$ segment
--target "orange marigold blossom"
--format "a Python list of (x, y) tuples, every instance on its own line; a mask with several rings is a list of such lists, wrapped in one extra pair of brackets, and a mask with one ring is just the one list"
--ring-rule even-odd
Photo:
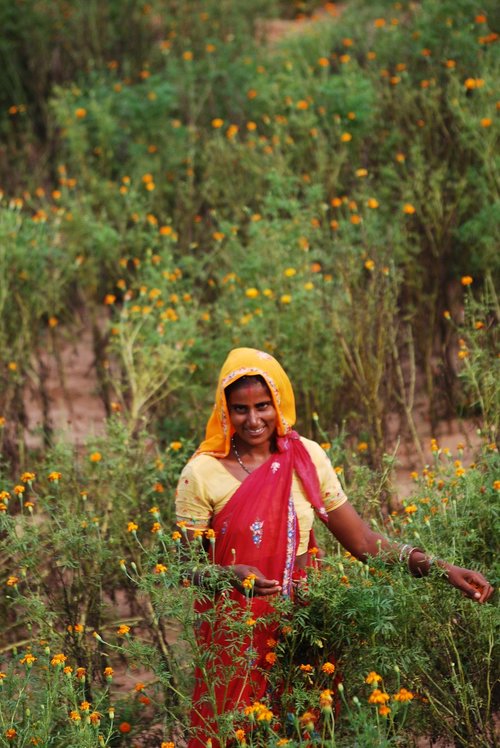
[(165, 742), (166, 741), (162, 742), (160, 748), (175, 748), (175, 746), (174, 742), (169, 741)]
[(51, 665), (54, 666), (62, 665), (67, 660), (67, 656), (63, 653), (59, 653), (54, 655), (51, 660)]
[(8, 740), (12, 740), (16, 738), (17, 734), (17, 732), (15, 728), (10, 728), (6, 730), (5, 735)]
[(117, 634), (120, 636), (123, 636), (127, 635), (130, 631), (130, 627), (125, 624), (121, 624), (117, 630)]
[(76, 722), (81, 721), (81, 716), (78, 711), (74, 710), (73, 710), (69, 712), (69, 717), (71, 720)]
[(381, 706), (380, 704), (378, 711), (381, 716), (388, 716), (388, 715), (391, 711), (390, 707), (384, 704), (382, 704)]
[(138, 529), (138, 525), (134, 522), (133, 521), (129, 521), (127, 524), (127, 532), (131, 533), (135, 533)]
[(18, 577), (12, 575), (7, 578), (6, 585), (10, 587), (16, 587), (19, 581)]
[(239, 729), (235, 731), (235, 736), (238, 741), (241, 742), (245, 739), (245, 735), (246, 735), (245, 731), (243, 729)]
[(323, 664), (321, 668), (322, 672), (323, 672), (330, 675), (334, 673), (336, 668), (335, 664), (330, 662), (327, 662)]
[(124, 721), (118, 726), (118, 730), (123, 734), (129, 733), (130, 732), (132, 728), (129, 722)]
[(366, 677), (365, 679), (365, 683), (370, 684), (377, 683), (382, 680), (382, 677), (374, 671), (370, 671)]
[(462, 276), (461, 280), (461, 284), (464, 286), (468, 286), (472, 284), (473, 283), (473, 279), (471, 276), (467, 275), (466, 276)]
[(48, 476), (48, 480), (51, 482), (57, 482), (61, 479), (62, 475), (61, 473), (56, 471), (52, 471)]
[(416, 211), (415, 207), (411, 204), (409, 203), (405, 203), (402, 209), (405, 214), (410, 215), (414, 214)]
[(384, 704), (390, 699), (390, 695), (382, 691), (378, 688), (375, 688), (369, 696), (368, 701), (371, 704)]
[(265, 658), (266, 662), (272, 665), (276, 663), (277, 658), (277, 654), (274, 652), (268, 652), (265, 656)]
[(300, 670), (304, 672), (311, 673), (313, 670), (313, 666), (310, 664), (301, 664), (299, 667)]
[(86, 712), (90, 711), (91, 703), (85, 700), (81, 702), (80, 706), (80, 710)]
[(402, 686), (397, 693), (393, 697), (394, 700), (400, 702), (406, 702), (410, 701), (414, 699), (414, 694)]
[(94, 463), (100, 462), (102, 459), (102, 455), (100, 452), (96, 451), (96, 452), (91, 453), (89, 457), (90, 461)]
[(37, 659), (35, 656), (30, 653), (27, 653), (20, 661), (21, 664), (25, 664), (30, 668)]

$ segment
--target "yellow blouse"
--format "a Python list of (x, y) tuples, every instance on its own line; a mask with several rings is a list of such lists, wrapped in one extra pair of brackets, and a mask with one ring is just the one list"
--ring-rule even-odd
[[(199, 454), (186, 464), (180, 476), (176, 494), (176, 512), (178, 521), (185, 521), (189, 529), (206, 529), (210, 527), (211, 520), (227, 503), (240, 485), (240, 481), (227, 470), (219, 459), (206, 454)], [(306, 448), (317, 470), (323, 502), (328, 512), (337, 508), (347, 501), (337, 476), (328, 457), (319, 444), (301, 436), (302, 442)], [(308, 500), (298, 476), (294, 473), (292, 481), (292, 495), (299, 525), (300, 537), (297, 555), (307, 552), (310, 531), (312, 527), (314, 516), (314, 509)]]

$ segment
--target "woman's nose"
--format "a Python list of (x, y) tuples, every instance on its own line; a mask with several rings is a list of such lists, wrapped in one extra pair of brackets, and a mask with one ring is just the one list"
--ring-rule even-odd
[(250, 409), (248, 412), (248, 420), (250, 424), (257, 424), (259, 421), (259, 415), (257, 410)]

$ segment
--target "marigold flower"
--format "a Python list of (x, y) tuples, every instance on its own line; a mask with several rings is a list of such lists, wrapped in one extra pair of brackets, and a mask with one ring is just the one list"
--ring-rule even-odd
[(370, 671), (366, 677), (365, 679), (365, 683), (370, 684), (377, 683), (382, 680), (382, 677), (374, 671)]
[(165, 574), (168, 569), (168, 567), (163, 564), (159, 563), (157, 564), (156, 564), (153, 570), (153, 573), (158, 574)]
[(129, 722), (124, 721), (118, 726), (118, 730), (123, 734), (129, 733), (130, 732), (132, 728)]
[(253, 618), (248, 618), (245, 622), (247, 626), (251, 627), (255, 625), (256, 625), (257, 621)]
[(24, 472), (21, 477), (20, 479), (22, 483), (27, 483), (31, 482), (35, 479), (36, 475), (34, 472)]
[(268, 652), (265, 656), (265, 661), (271, 665), (274, 665), (277, 659), (277, 656), (275, 652)]
[(239, 729), (235, 731), (235, 738), (239, 741), (237, 742), (242, 742), (245, 738), (245, 732), (243, 729)]
[(380, 706), (379, 707), (378, 711), (381, 716), (388, 716), (388, 715), (391, 711), (391, 709), (386, 705), (384, 704)]
[(404, 510), (406, 514), (411, 514), (416, 512), (418, 508), (415, 504), (411, 504), (407, 506), (406, 506)]
[(369, 198), (367, 201), (367, 206), (371, 209), (377, 209), (379, 206), (379, 202), (374, 198)]
[(80, 706), (80, 710), (84, 712), (88, 712), (90, 711), (91, 703), (85, 700), (81, 702)]
[(112, 667), (109, 666), (104, 669), (103, 673), (106, 678), (110, 678), (114, 675), (114, 671)]
[(334, 663), (328, 662), (327, 662), (322, 665), (321, 669), (323, 673), (330, 675), (334, 673), (336, 668)]
[(24, 664), (30, 668), (37, 659), (35, 656), (30, 653), (27, 653), (20, 661), (21, 664)]
[(54, 655), (51, 660), (51, 665), (55, 667), (56, 666), (63, 665), (66, 660), (67, 660), (67, 656), (63, 653), (59, 653)]
[(178, 450), (182, 449), (182, 442), (180, 441), (172, 441), (169, 446), (171, 450), (176, 451), (180, 451)]
[(288, 294), (283, 294), (280, 299), (281, 303), (284, 304), (290, 304), (292, 300), (292, 296)]
[(253, 287), (251, 288), (246, 289), (245, 294), (247, 297), (252, 299), (257, 297), (260, 293), (258, 289)]
[(399, 689), (398, 693), (393, 696), (393, 700), (400, 702), (405, 702), (410, 701), (414, 699), (414, 694), (403, 687)]
[(494, 490), (499, 491), (500, 491), (500, 480), (495, 480), (493, 484), (493, 486)]
[(127, 635), (130, 631), (130, 627), (125, 624), (121, 624), (117, 630), (117, 634), (120, 636), (123, 636)]
[(172, 540), (176, 541), (176, 542), (181, 540), (182, 536), (178, 531), (174, 531), (171, 535)]
[(333, 702), (332, 694), (333, 694), (332, 690), (328, 689), (324, 689), (320, 694), (320, 707), (323, 709), (330, 709)]
[(402, 209), (405, 214), (410, 215), (414, 214), (416, 211), (415, 207), (411, 204), (409, 203), (405, 203), (407, 204), (404, 204)]
[(135, 692), (139, 692), (143, 691), (146, 687), (146, 685), (142, 682), (137, 682), (134, 687)]
[(82, 108), (77, 108), (75, 111), (75, 115), (77, 119), (82, 119), (86, 117), (87, 115), (87, 111), (85, 108), (81, 107)]
[(217, 129), (221, 128), (224, 124), (224, 120), (220, 118), (214, 118), (211, 123), (213, 128), (216, 129)]
[(96, 452), (91, 453), (89, 457), (90, 461), (94, 463), (100, 462), (102, 459), (102, 455), (100, 452), (96, 451)]
[(159, 522), (155, 522), (152, 526), (151, 529), (151, 533), (156, 534), (156, 533), (160, 533), (162, 532), (162, 528), (160, 523)]
[(347, 132), (343, 132), (340, 138), (341, 142), (346, 143), (351, 141), (352, 139), (352, 134)]
[(133, 521), (129, 521), (127, 525), (127, 532), (131, 533), (135, 533), (138, 529), (138, 525), (134, 522)]
[(472, 284), (473, 283), (473, 279), (472, 277), (467, 275), (468, 276), (463, 276), (461, 279), (461, 284), (464, 286), (468, 286)]
[(16, 587), (19, 582), (19, 578), (15, 576), (10, 576), (7, 578), (6, 585), (10, 587)]
[(81, 721), (81, 716), (78, 711), (74, 710), (73, 710), (69, 712), (69, 717), (72, 721), (77, 722)]
[(97, 712), (92, 712), (89, 716), (89, 718), (90, 724), (95, 725), (95, 726), (100, 724), (100, 722), (101, 714)]
[(313, 666), (309, 664), (301, 664), (299, 668), (302, 672), (311, 673), (313, 670)]
[(389, 694), (386, 693), (377, 688), (375, 688), (369, 696), (368, 701), (371, 704), (385, 704), (390, 698)]
[(287, 268), (286, 268), (283, 273), (285, 276), (286, 277), (291, 277), (295, 276), (297, 272), (295, 268), (291, 267)]
[(215, 540), (215, 532), (212, 528), (208, 528), (205, 533), (205, 537), (210, 540)]

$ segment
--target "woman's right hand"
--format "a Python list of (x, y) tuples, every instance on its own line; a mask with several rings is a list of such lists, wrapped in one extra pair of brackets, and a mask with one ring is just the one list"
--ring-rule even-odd
[(234, 586), (240, 593), (255, 596), (267, 596), (276, 594), (281, 592), (282, 587), (278, 580), (272, 579), (267, 579), (260, 570), (253, 566), (242, 564), (236, 564), (228, 567), (232, 572), (234, 576)]

